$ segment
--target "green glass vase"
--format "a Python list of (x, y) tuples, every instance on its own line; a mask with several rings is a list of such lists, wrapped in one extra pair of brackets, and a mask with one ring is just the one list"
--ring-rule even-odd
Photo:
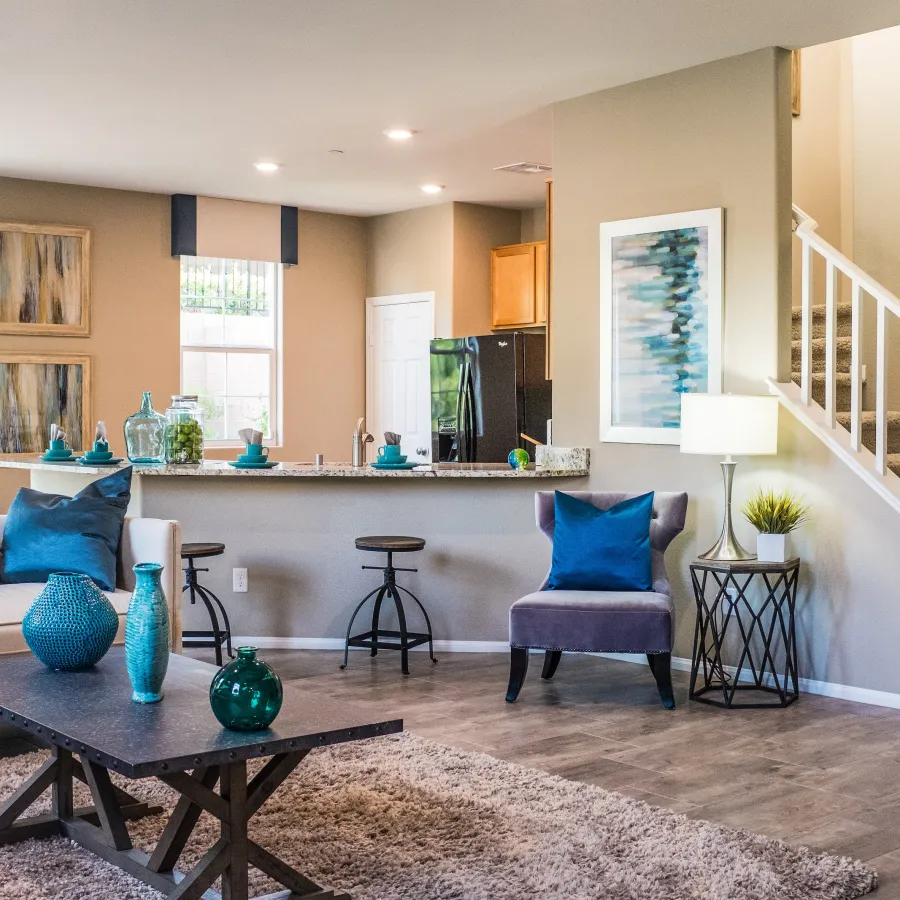
[(240, 647), (237, 651), (237, 658), (218, 672), (210, 687), (210, 702), (214, 715), (225, 728), (237, 731), (253, 731), (267, 729), (280, 712), (283, 696), (283, 690), (280, 678), (271, 666), (256, 658), (257, 647)]

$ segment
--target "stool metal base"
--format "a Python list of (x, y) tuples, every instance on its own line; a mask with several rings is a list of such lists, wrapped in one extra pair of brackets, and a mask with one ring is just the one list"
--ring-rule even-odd
[[(195, 567), (193, 557), (187, 557), (187, 568), (184, 569), (185, 581), (182, 592), (189, 591), (191, 605), (195, 604), (198, 595), (205, 606), (212, 626), (211, 630), (187, 630), (182, 632), (182, 643), (184, 648), (215, 648), (216, 665), (223, 667), (222, 647), (226, 648), (227, 655), (231, 660), (235, 656), (232, 647), (232, 637), (231, 628), (227, 613), (219, 598), (209, 589), (199, 584), (196, 573), (209, 571), (208, 569)], [(220, 628), (216, 607), (221, 615), (223, 627)]]
[[(395, 650), (401, 652), (401, 672), (408, 676), (408, 651), (413, 648), (428, 643), (431, 663), (437, 663), (433, 650), (433, 639), (431, 623), (424, 606), (412, 592), (396, 583), (396, 571), (416, 572), (417, 569), (395, 568), (392, 563), (393, 551), (386, 551), (388, 558), (386, 567), (362, 566), (363, 569), (381, 569), (385, 575), (383, 583), (365, 596), (355, 609), (348, 626), (345, 639), (344, 661), (340, 668), (346, 669), (349, 658), (349, 647), (369, 648), (371, 656), (376, 656), (379, 650)], [(400, 591), (408, 595), (416, 604), (424, 616), (427, 632), (410, 632), (406, 625), (406, 618)], [(398, 631), (379, 629), (379, 621), (382, 604), (386, 596), (392, 599), (397, 612), (399, 627)], [(362, 608), (371, 597), (375, 597), (371, 630), (352, 636), (353, 623)]]

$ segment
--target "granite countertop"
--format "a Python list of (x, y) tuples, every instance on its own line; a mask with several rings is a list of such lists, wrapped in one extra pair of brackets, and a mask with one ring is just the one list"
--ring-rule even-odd
[[(585, 448), (554, 448), (554, 453), (539, 468), (532, 464), (523, 470), (514, 470), (507, 464), (428, 464), (402, 470), (380, 470), (369, 467), (356, 468), (347, 463), (326, 463), (319, 468), (312, 463), (285, 462), (268, 469), (238, 469), (223, 461), (208, 460), (198, 465), (133, 465), (134, 473), (144, 476), (288, 477), (415, 478), (527, 478), (564, 477), (586, 476), (589, 471), (589, 450)], [(35, 455), (0, 455), (0, 468), (11, 468), (46, 471), (69, 471), (95, 475), (110, 473), (129, 464), (123, 463), (118, 466), (94, 466), (75, 463), (47, 463), (39, 461)]]

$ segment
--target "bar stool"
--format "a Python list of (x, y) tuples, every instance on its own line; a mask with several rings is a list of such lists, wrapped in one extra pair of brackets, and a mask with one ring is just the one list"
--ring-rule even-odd
[[(223, 555), (225, 551), (225, 545), (221, 543), (182, 543), (181, 558), (187, 560), (187, 566), (184, 570), (185, 580), (182, 592), (189, 591), (191, 605), (195, 604), (198, 595), (205, 606), (212, 626), (212, 630), (187, 630), (182, 632), (184, 647), (208, 648), (215, 647), (216, 663), (221, 668), (223, 664), (222, 647), (225, 646), (229, 658), (233, 658), (231, 628), (225, 608), (216, 595), (198, 582), (197, 573), (208, 572), (209, 568), (196, 568), (193, 560)], [(221, 614), (224, 628), (220, 628), (216, 610), (216, 606)]]
[[(357, 606), (346, 631), (344, 661), (340, 668), (345, 669), (348, 663), (349, 647), (370, 648), (372, 658), (377, 655), (379, 649), (401, 651), (401, 673), (408, 675), (408, 650), (428, 642), (431, 661), (437, 663), (433, 650), (432, 628), (427, 612), (416, 596), (406, 588), (396, 583), (395, 573), (399, 571), (408, 572), (418, 572), (416, 568), (398, 568), (393, 566), (393, 554), (420, 551), (426, 546), (423, 538), (401, 536), (369, 536), (356, 538), (355, 545), (358, 550), (387, 553), (387, 566), (362, 565), (362, 569), (380, 569), (384, 574), (383, 583), (367, 594)], [(425, 619), (427, 633), (408, 631), (400, 591), (408, 594), (420, 609)], [(386, 595), (395, 603), (399, 624), (399, 631), (383, 630), (378, 627), (382, 603)], [(371, 630), (351, 637), (354, 620), (366, 602), (375, 596)], [(396, 639), (387, 641), (383, 638)]]

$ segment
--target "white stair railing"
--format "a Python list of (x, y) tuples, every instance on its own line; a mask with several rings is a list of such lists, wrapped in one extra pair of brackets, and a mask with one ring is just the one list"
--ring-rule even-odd
[(807, 407), (813, 405), (812, 338), (813, 333), (814, 261), (815, 253), (824, 258), (826, 267), (825, 300), (825, 368), (824, 419), (821, 424), (828, 429), (836, 429), (838, 280), (840, 271), (850, 279), (852, 308), (851, 321), (850, 450), (858, 454), (866, 454), (861, 441), (862, 421), (862, 382), (863, 297), (866, 293), (876, 301), (876, 348), (875, 413), (876, 444), (874, 462), (876, 472), (882, 476), (887, 475), (887, 335), (888, 313), (900, 319), (900, 299), (872, 278), (818, 234), (816, 221), (794, 204), (793, 208), (794, 234), (801, 242), (801, 305), (802, 309), (800, 402)]

